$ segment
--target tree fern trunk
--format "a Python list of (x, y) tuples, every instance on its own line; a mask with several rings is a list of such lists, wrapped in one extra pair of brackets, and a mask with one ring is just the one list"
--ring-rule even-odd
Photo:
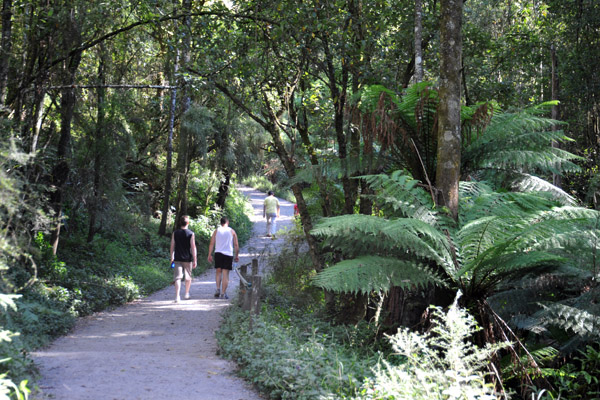
[[(552, 69), (552, 100), (559, 100), (559, 82), (557, 68), (558, 70), (558, 59), (556, 53), (556, 49), (553, 43), (551, 47)], [(555, 120), (559, 120), (559, 105), (553, 105), (551, 112), (551, 118)], [(560, 175), (553, 173), (553, 184), (558, 187), (561, 187), (562, 184)], [(553, 141), (552, 147), (556, 148), (560, 148), (559, 143)], [(559, 129), (557, 125), (553, 126), (553, 130), (557, 130)]]

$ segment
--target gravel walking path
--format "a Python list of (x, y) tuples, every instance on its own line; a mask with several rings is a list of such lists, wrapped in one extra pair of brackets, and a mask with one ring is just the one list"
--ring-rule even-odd
[[(258, 400), (262, 398), (252, 387), (235, 374), (236, 364), (216, 355), (217, 345), (214, 333), (219, 327), (222, 311), (234, 300), (214, 299), (214, 269), (211, 268), (192, 281), (191, 299), (174, 304), (174, 288), (170, 286), (147, 297), (112, 310), (81, 318), (69, 334), (56, 340), (49, 347), (33, 353), (33, 357), (40, 370), (39, 390), (32, 399), (104, 400), (152, 400), (156, 399), (201, 400)], [(246, 187), (238, 187), (250, 200), (254, 209), (254, 223), (253, 236), (240, 251), (240, 264), (250, 263), (256, 255), (275, 252), (283, 242), (282, 238), (273, 239), (265, 237), (266, 223), (262, 216), (262, 205), (265, 194)], [(281, 229), (292, 224), (293, 204), (280, 199), (281, 215), (276, 228)], [(235, 294), (239, 282), (238, 275), (232, 272), (228, 293)]]

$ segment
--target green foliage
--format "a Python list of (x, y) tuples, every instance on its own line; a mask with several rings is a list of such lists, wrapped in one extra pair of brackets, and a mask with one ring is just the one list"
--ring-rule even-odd
[(548, 113), (551, 106), (556, 105), (556, 102), (547, 102), (536, 106), (513, 112), (494, 112), (489, 124), (485, 128), (482, 134), (467, 144), (463, 149), (462, 158), (464, 160), (461, 172), (465, 176), (479, 171), (494, 174), (504, 171), (509, 171), (514, 174), (528, 173), (533, 174), (544, 174), (553, 173), (561, 175), (567, 172), (579, 171), (579, 167), (572, 162), (582, 159), (552, 144), (555, 143), (567, 143), (573, 140), (566, 136), (562, 130), (552, 130), (556, 125), (565, 125), (561, 122), (543, 117), (542, 114)]
[(249, 217), (253, 211), (251, 206), (248, 202), (248, 199), (237, 190), (231, 190), (225, 204), (224, 214), (229, 218), (230, 225), (237, 233), (240, 246), (241, 246), (249, 239), (252, 234), (253, 225)]
[(423, 335), (403, 328), (396, 334), (388, 337), (392, 344), (393, 350), (406, 361), (397, 365), (384, 360), (375, 368), (375, 377), (367, 381), (362, 388), (360, 399), (407, 399), (421, 400), (450, 399), (499, 399), (493, 385), (485, 380), (488, 373), (484, 372), (490, 359), (504, 344), (482, 348), (475, 346), (471, 340), (474, 333), (481, 329), (473, 317), (457, 306), (458, 297), (446, 313), (439, 307), (433, 307), (434, 326), (430, 334)]
[(268, 262), (267, 289), (273, 291), (272, 296), (276, 296), (302, 308), (311, 309), (318, 309), (322, 305), (323, 295), (323, 291), (311, 284), (316, 272), (309, 256), (303, 249), (305, 245), (304, 234), (300, 223), (297, 219), (292, 229), (284, 233), (284, 245), (279, 248), (277, 253), (272, 255), (268, 258)]
[[(496, 193), (486, 186), (473, 183), (462, 186), (459, 225), (455, 228), (445, 222), (443, 217), (427, 211), (425, 197), (411, 180), (394, 176), (371, 178), (371, 182), (379, 184), (383, 181), (394, 181), (383, 185), (382, 196), (375, 198), (388, 209), (410, 217), (395, 217), (393, 213), (387, 218), (360, 215), (342, 216), (323, 220), (315, 226), (314, 234), (324, 238), (324, 245), (341, 251), (352, 262), (346, 261), (336, 266), (335, 272), (323, 272), (328, 276), (317, 281), (333, 290), (349, 290), (348, 285), (355, 285), (353, 289), (367, 292), (391, 287), (392, 280), (382, 287), (367, 280), (357, 278), (357, 267), (367, 268), (364, 275), (372, 275), (374, 270), (383, 266), (388, 269), (395, 268), (399, 277), (394, 283), (401, 282), (402, 277), (418, 276), (419, 271), (428, 271), (422, 265), (437, 265), (436, 274), (424, 273), (418, 282), (440, 284), (444, 282), (464, 291), (466, 297), (484, 298), (495, 290), (499, 284), (528, 272), (561, 266), (567, 261), (559, 251), (575, 238), (593, 239), (596, 230), (586, 230), (585, 226), (593, 226), (598, 215), (595, 211), (569, 206), (558, 207), (546, 196), (523, 193)], [(593, 250), (594, 242), (588, 242), (589, 249)], [(401, 201), (411, 196), (413, 201)], [(382, 257), (390, 260), (382, 263)]]
[[(573, 142), (562, 130), (553, 129), (565, 123), (544, 117), (557, 102), (547, 102), (515, 111), (501, 111), (495, 103), (486, 102), (462, 107), (461, 114), (463, 141), (461, 175), (465, 177), (477, 176), (479, 180), (486, 179), (507, 187), (516, 182), (522, 189), (545, 190), (574, 202), (567, 194), (549, 184), (544, 185), (532, 175), (563, 174), (580, 170), (574, 162), (583, 159), (555, 145)], [(369, 86), (363, 89), (360, 106), (363, 112), (370, 116), (366, 127), (381, 145), (383, 150), (390, 148), (399, 169), (407, 169), (412, 176), (423, 182), (434, 179), (436, 173), (437, 141), (436, 121), (437, 115), (437, 92), (430, 82), (421, 82), (406, 88), (400, 95), (380, 85)]]
[[(31, 362), (24, 357), (21, 344), (17, 339), (20, 334), (4, 329), (6, 322), (3, 317), (0, 323), (0, 354), (2, 354), (2, 359), (0, 359), (0, 398), (4, 399), (15, 398), (19, 400), (26, 400), (30, 391), (27, 386), (28, 380), (21, 380), (18, 386), (13, 381), (29, 374), (28, 370), (32, 367)], [(0, 308), (5, 315), (9, 309), (17, 312), (17, 307), (15, 300), (20, 296), (12, 295), (8, 295), (0, 293)]]
[(236, 361), (240, 368), (239, 374), (257, 385), (261, 390), (267, 392), (271, 398), (312, 400), (318, 398), (326, 399), (353, 398), (357, 392), (363, 377), (371, 376), (370, 368), (380, 357), (366, 345), (369, 341), (364, 339), (373, 334), (362, 326), (356, 328), (339, 326), (335, 327), (317, 319), (314, 315), (289, 305), (281, 306), (266, 304), (259, 316), (253, 316), (252, 329), (249, 328), (249, 314), (235, 308), (228, 309), (217, 335), (218, 344), (223, 355)]

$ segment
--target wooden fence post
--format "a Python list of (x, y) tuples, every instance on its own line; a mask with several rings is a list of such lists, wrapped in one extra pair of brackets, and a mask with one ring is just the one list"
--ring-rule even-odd
[[(248, 290), (246, 286), (240, 282), (240, 284), (238, 288), (239, 289), (238, 304), (238, 305), (243, 307), (244, 303), (244, 299), (246, 298)], [(248, 264), (245, 264), (240, 266), (239, 271), (242, 276), (247, 280), (247, 270)]]
[(262, 280), (262, 277), (257, 275), (252, 277), (252, 284), (251, 297), (250, 312), (256, 314), (260, 314), (260, 296)]
[(254, 258), (253, 260), (252, 258), (252, 274), (253, 276), (258, 275), (258, 259)]

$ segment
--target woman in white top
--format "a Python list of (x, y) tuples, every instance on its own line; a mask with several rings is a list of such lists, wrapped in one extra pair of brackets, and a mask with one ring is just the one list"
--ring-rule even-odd
[(226, 217), (222, 217), (220, 223), (222, 225), (213, 232), (209, 246), (208, 257), (208, 262), (212, 264), (213, 258), (213, 248), (215, 252), (214, 256), (216, 272), (216, 291), (214, 297), (221, 297), (225, 299), (229, 298), (226, 292), (229, 279), (229, 273), (232, 269), (232, 261), (239, 262), (239, 246), (236, 232), (228, 226), (229, 221)]

